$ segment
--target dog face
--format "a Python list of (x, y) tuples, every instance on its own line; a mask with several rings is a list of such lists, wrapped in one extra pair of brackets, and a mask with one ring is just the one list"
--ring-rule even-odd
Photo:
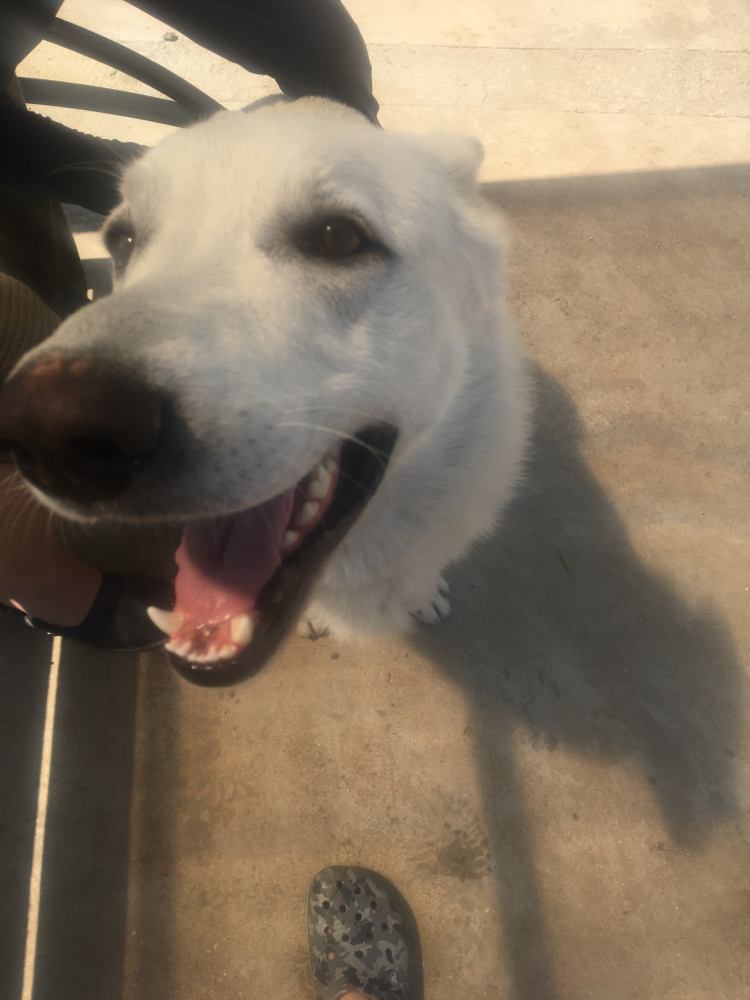
[(436, 413), (448, 402), (465, 363), (456, 312), (469, 308), (472, 263), (460, 257), (466, 241), (445, 167), (423, 144), (387, 135), (353, 114), (319, 100), (254, 113), (226, 113), (163, 142), (128, 170), (122, 184), (123, 202), (107, 223), (104, 238), (115, 262), (115, 292), (68, 320), (53, 337), (25, 360), (25, 368), (51, 355), (112, 361), (136, 384), (162, 396), (167, 404), (159, 458), (132, 478), (126, 490), (102, 500), (51, 491), (68, 515), (114, 514), (121, 517), (190, 517), (234, 512), (271, 498), (306, 474), (341, 439), (379, 421), (395, 425), (404, 444), (434, 422)]
[[(298, 550), (328, 512), (345, 481), (362, 480), (360, 504), (350, 502), (342, 522), (349, 523), (373, 492), (389, 460), (397, 468), (441, 424), (465, 387), (470, 353), (497, 296), (497, 248), (472, 223), (462, 203), (481, 158), (481, 146), (472, 140), (397, 137), (380, 131), (352, 112), (318, 98), (245, 113), (225, 113), (162, 142), (126, 171), (122, 184), (123, 200), (106, 224), (104, 236), (115, 268), (114, 292), (69, 318), (50, 339), (25, 357), (0, 394), (0, 436), (14, 444), (20, 466), (44, 500), (68, 516), (185, 520), (193, 550), (181, 573), (208, 576), (219, 551), (235, 545), (243, 560), (258, 544), (257, 531), (268, 534), (262, 572), (251, 586), (257, 599), (269, 565)], [(228, 660), (243, 644), (227, 634), (196, 645), (184, 628), (172, 646), (188, 657)], [(243, 602), (221, 599), (192, 613), (186, 600), (179, 614), (197, 628), (207, 616), (229, 621), (250, 613)], [(377, 468), (342, 450), (342, 443), (360, 440)], [(247, 572), (236, 570), (230, 590), (248, 589)], [(318, 566), (330, 555), (332, 524)], [(248, 629), (244, 622), (232, 631), (245, 640)]]

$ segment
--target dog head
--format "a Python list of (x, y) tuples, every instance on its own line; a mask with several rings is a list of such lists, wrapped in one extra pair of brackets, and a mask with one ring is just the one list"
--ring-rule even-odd
[[(388, 462), (406, 462), (411, 448), (437, 424), (462, 383), (472, 338), (481, 335), (497, 294), (497, 247), (478, 224), (470, 204), (482, 146), (470, 139), (392, 136), (332, 102), (311, 98), (245, 113), (224, 113), (165, 140), (128, 168), (122, 180), (122, 202), (105, 224), (104, 239), (114, 262), (114, 292), (71, 316), (53, 336), (23, 358), (0, 392), (0, 434), (39, 497), (66, 516), (183, 520), (192, 549), (188, 569), (202, 576), (228, 546), (235, 546), (242, 562), (250, 546), (267, 550), (252, 590), (264, 589), (268, 568), (302, 549), (319, 526), (331, 546), (338, 490), (359, 483), (338, 514), (348, 524), (371, 496)], [(210, 614), (246, 614), (243, 603), (221, 600)], [(226, 639), (223, 659), (243, 644)]]

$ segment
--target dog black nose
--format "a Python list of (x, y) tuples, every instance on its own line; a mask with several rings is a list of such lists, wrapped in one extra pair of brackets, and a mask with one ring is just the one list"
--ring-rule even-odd
[(159, 394), (128, 373), (118, 370), (114, 364), (97, 358), (69, 357), (55, 353), (11, 377), (0, 390), (0, 449), (10, 451), (24, 476), (43, 491), (61, 499), (72, 499), (85, 503), (110, 500), (124, 492), (154, 452), (162, 429), (162, 403)]

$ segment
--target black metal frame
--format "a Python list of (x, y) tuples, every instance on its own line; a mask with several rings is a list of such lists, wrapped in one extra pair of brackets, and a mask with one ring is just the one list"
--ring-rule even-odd
[(44, 35), (45, 39), (121, 71), (167, 96), (169, 100), (102, 87), (23, 77), (19, 81), (26, 103), (79, 109), (129, 117), (183, 127), (207, 117), (224, 108), (221, 104), (172, 72), (143, 56), (99, 34), (55, 17)]

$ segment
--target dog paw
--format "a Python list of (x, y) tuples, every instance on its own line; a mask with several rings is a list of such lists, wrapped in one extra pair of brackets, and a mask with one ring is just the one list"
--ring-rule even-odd
[(438, 579), (436, 591), (430, 599), (415, 612), (416, 617), (424, 623), (434, 625), (444, 620), (450, 615), (451, 607), (448, 597), (450, 593), (450, 589), (446, 580), (441, 575)]
[(314, 623), (306, 618), (303, 618), (298, 621), (296, 629), (298, 635), (313, 641), (316, 641), (321, 638), (328, 638), (330, 635), (330, 630), (328, 626), (318, 623)]

